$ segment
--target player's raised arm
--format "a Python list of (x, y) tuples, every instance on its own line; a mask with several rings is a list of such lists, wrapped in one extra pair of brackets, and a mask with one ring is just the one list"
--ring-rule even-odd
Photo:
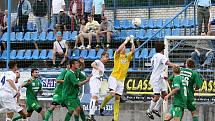
[(119, 47), (116, 51), (117, 54), (121, 54), (119, 53), (124, 49), (126, 44), (130, 41), (130, 37), (126, 37), (126, 39)]
[(166, 63), (166, 65), (168, 65), (170, 67), (178, 66), (178, 65), (173, 63), (168, 60)]
[(134, 36), (130, 36), (131, 39), (130, 42), (132, 44), (131, 47), (131, 51), (133, 55), (135, 52), (135, 47), (134, 40)]
[(88, 81), (89, 83), (89, 81), (92, 76), (91, 74), (90, 76), (88, 76), (86, 80), (79, 82), (78, 86), (80, 87), (87, 83)]

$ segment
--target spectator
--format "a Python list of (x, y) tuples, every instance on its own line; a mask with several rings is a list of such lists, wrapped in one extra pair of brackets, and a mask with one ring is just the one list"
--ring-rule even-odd
[[(96, 34), (99, 30), (99, 28), (100, 26), (98, 22), (93, 20), (93, 16), (92, 15), (88, 15), (88, 21), (85, 27), (83, 32), (80, 34), (80, 38), (81, 42), (84, 41), (84, 38), (88, 38), (89, 42), (88, 47), (87, 45), (87, 49), (91, 49), (92, 37), (95, 36), (96, 36)], [(100, 43), (97, 43), (96, 48), (99, 48), (100, 47)], [(86, 47), (83, 46), (83, 43), (81, 47), (82, 49)]]
[(93, 0), (83, 0), (82, 3), (82, 14), (84, 17), (86, 22), (88, 22), (88, 15), (92, 14), (92, 10)]
[(31, 11), (31, 6), (29, 1), (27, 0), (19, 0), (17, 8), (18, 14), (17, 13), (18, 23), (19, 31), (22, 31), (27, 32), (27, 24), (29, 16), (29, 14)]
[(56, 58), (59, 57), (63, 58), (61, 62), (60, 61), (60, 65), (61, 67), (66, 60), (67, 60), (68, 56), (68, 45), (66, 41), (67, 40), (62, 40), (62, 34), (61, 32), (57, 32), (57, 39), (54, 43), (53, 48), (53, 65), (54, 67), (58, 67), (56, 64)]
[(82, 15), (82, 0), (70, 0), (70, 2), (69, 11), (72, 19), (71, 26), (72, 31), (77, 30), (78, 30), (78, 23), (80, 20), (82, 16), (81, 13)]
[(0, 11), (0, 37), (1, 37), (4, 31), (4, 15), (3, 11)]
[(114, 30), (112, 23), (106, 19), (108, 18), (103, 16), (102, 18), (102, 22), (100, 26), (100, 31), (98, 31), (96, 37), (97, 43), (100, 43), (100, 36), (107, 36), (107, 43), (106, 47), (109, 48), (112, 36), (113, 28)]
[(37, 25), (37, 29), (39, 30), (36, 30), (40, 33), (42, 32), (46, 32), (47, 30), (48, 25), (47, 27), (47, 21), (45, 17), (46, 16), (48, 11), (48, 7), (46, 1), (44, 0), (35, 0), (35, 2), (33, 4), (33, 13), (36, 18), (35, 17), (36, 21), (35, 19)]
[(208, 25), (210, 16), (210, 12), (211, 0), (197, 0), (196, 3), (198, 5), (197, 10), (197, 14), (198, 30), (198, 35), (201, 35), (202, 31), (202, 24), (204, 21), (204, 33), (206, 33), (207, 35), (208, 29)]
[(80, 40), (82, 45), (78, 48), (81, 49), (85, 49), (84, 42), (83, 38), (82, 41), (80, 39), (81, 34), (85, 31), (84, 30), (86, 23), (84, 18), (83, 17), (80, 21), (81, 24), (79, 34), (76, 39), (74, 49), (77, 49), (78, 46), (77, 46), (79, 42), (80, 42)]
[(65, 1), (63, 0), (52, 0), (52, 24), (55, 28), (58, 21), (58, 17), (61, 9), (65, 10)]
[[(212, 40), (198, 40), (195, 46), (196, 46), (195, 49), (195, 51), (191, 53), (191, 57), (193, 61), (194, 60), (196, 66), (199, 67), (204, 67), (210, 65), (214, 56), (213, 51), (212, 52), (213, 45), (211, 41)], [(207, 34), (203, 33), (202, 36), (204, 36)]]
[[(5, 25), (4, 29), (5, 33), (7, 31), (8, 23), (8, 10), (5, 10), (4, 23), (4, 27)], [(14, 29), (16, 25), (16, 17), (15, 19), (12, 15), (11, 17), (11, 31), (14, 31)]]
[(194, 60), (196, 66), (198, 67), (202, 67), (209, 66), (211, 63), (214, 56), (213, 52), (212, 50), (208, 50), (200, 48), (196, 48), (194, 52), (191, 53), (191, 57), (193, 61)]
[(92, 13), (96, 22), (97, 20), (100, 24), (101, 22), (101, 18), (104, 14), (105, 10), (105, 5), (104, 0), (93, 0), (93, 4)]
[(212, 29), (212, 25), (215, 25), (215, 19), (213, 19), (210, 23), (209, 21), (208, 27), (208, 31), (207, 35), (210, 36), (215, 36), (215, 31), (212, 31), (211, 27)]
[(61, 30), (59, 31), (71, 31), (71, 20), (70, 16), (69, 16), (65, 13), (63, 9), (61, 9), (59, 14), (57, 27)]

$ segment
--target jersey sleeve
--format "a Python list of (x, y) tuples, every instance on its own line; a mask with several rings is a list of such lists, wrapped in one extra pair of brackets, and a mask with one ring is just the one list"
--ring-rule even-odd
[(161, 61), (162, 64), (165, 65), (166, 65), (166, 64), (168, 61), (168, 59), (164, 56), (162, 56)]
[(201, 88), (202, 86), (203, 82), (202, 78), (201, 78), (199, 73), (195, 72), (194, 75), (196, 86), (197, 88)]
[(115, 50), (114, 56), (114, 60), (117, 59), (119, 59), (120, 55), (121, 54), (118, 54)]
[(133, 58), (133, 56), (132, 52), (129, 52), (128, 55), (128, 59), (130, 62)]
[(173, 82), (174, 76), (175, 75), (171, 75), (168, 79), (168, 81)]
[(5, 79), (6, 81), (11, 80), (13, 81), (17, 79), (16, 78), (15, 74), (10, 73), (6, 73)]
[(181, 80), (180, 79), (176, 77), (176, 78), (173, 79), (173, 88), (180, 88)]
[(61, 71), (60, 75), (58, 76), (56, 80), (63, 80), (65, 76), (66, 72), (66, 70), (62, 70), (64, 71)]
[(83, 81), (86, 80), (86, 77), (80, 70), (79, 74), (80, 72), (79, 76), (80, 74), (79, 81)]

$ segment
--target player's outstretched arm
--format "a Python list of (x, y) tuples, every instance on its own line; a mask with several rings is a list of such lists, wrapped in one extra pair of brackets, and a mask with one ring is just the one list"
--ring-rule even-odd
[(92, 76), (91, 74), (90, 76), (88, 76), (86, 80), (79, 82), (78, 86), (80, 87), (89, 82), (89, 81)]
[(134, 41), (134, 37), (131, 37), (130, 43), (132, 44), (131, 47), (131, 51), (133, 55), (135, 52), (135, 46)]
[(174, 88), (169, 94), (164, 97), (164, 100), (166, 100), (172, 95), (176, 93), (177, 93), (178, 90), (180, 90), (180, 88)]
[(64, 80), (57, 80), (57, 83), (64, 83)]
[(126, 44), (130, 41), (130, 37), (126, 37), (126, 39), (119, 47), (116, 51), (117, 55), (118, 54), (122, 51)]
[(91, 67), (99, 71), (101, 71), (101, 70), (97, 65), (95, 61), (91, 64)]
[(167, 65), (170, 67), (178, 66), (178, 65), (173, 63), (169, 61), (167, 61), (166, 64)]

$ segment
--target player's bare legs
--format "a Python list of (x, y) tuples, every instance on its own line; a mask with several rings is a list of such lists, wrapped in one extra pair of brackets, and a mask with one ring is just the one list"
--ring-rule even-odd
[(167, 94), (167, 92), (166, 91), (162, 91), (161, 93), (161, 97), (160, 95), (159, 99), (156, 104), (152, 111), (152, 112), (158, 116), (159, 117), (161, 117), (161, 115), (159, 111), (160, 111), (160, 108), (163, 102), (164, 98)]

